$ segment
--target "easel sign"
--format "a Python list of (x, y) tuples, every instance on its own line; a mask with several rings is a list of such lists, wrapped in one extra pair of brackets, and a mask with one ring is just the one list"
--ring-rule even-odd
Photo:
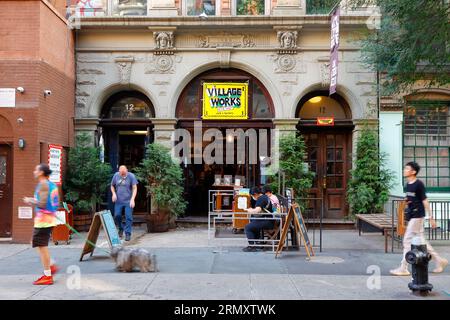
[(92, 256), (95, 248), (95, 245), (98, 239), (100, 228), (101, 225), (105, 231), (110, 248), (121, 245), (121, 242), (115, 225), (114, 220), (109, 210), (99, 212), (95, 213), (88, 233), (87, 240), (85, 244), (81, 255), (80, 262), (86, 254), (90, 253), (90, 256)]
[(290, 208), (285, 222), (283, 228), (278, 246), (276, 251), (275, 258), (277, 258), (279, 252), (281, 252), (284, 246), (285, 241), (287, 236), (287, 233), (290, 227), (290, 223), (293, 222), (295, 229), (296, 234), (299, 234), (305, 245), (305, 249), (308, 256), (308, 261), (315, 254), (309, 239), (304, 221), (301, 212), (300, 207), (294, 203)]

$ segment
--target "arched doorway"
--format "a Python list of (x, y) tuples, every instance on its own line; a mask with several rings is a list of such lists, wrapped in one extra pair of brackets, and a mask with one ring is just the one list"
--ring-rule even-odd
[[(324, 203), (324, 217), (328, 219), (340, 219), (348, 214), (348, 206), (345, 199), (351, 161), (352, 131), (354, 127), (352, 121), (351, 111), (345, 99), (336, 94), (329, 98), (327, 91), (316, 91), (308, 94), (302, 98), (298, 105), (296, 115), (300, 120), (298, 126), (299, 132), (304, 136), (308, 151), (308, 164), (311, 171), (316, 172), (312, 187), (309, 191), (309, 196), (315, 198), (322, 198)], [(320, 209), (318, 202), (312, 202), (310, 209), (317, 213)]]
[(13, 195), (13, 180), (12, 176), (13, 172), (13, 159), (12, 155), (13, 129), (9, 121), (0, 115), (0, 209), (0, 238), (10, 238), (12, 233)]
[[(220, 131), (221, 139), (220, 143), (225, 151), (229, 144), (233, 144), (234, 158), (231, 164), (225, 160), (227, 154), (223, 155), (224, 159), (223, 164), (208, 164), (202, 159), (197, 163), (193, 160), (190, 164), (184, 165), (185, 189), (185, 197), (189, 204), (186, 214), (190, 216), (207, 216), (208, 210), (208, 190), (213, 189), (217, 178), (224, 182), (231, 177), (231, 184), (235, 184), (237, 179), (240, 184), (246, 187), (265, 184), (264, 167), (261, 163), (261, 158), (257, 156), (252, 158), (253, 153), (261, 154), (262, 147), (270, 151), (270, 140), (263, 137), (263, 132), (267, 133), (270, 138), (270, 131), (273, 127), (272, 119), (275, 115), (273, 103), (269, 93), (259, 80), (249, 73), (236, 69), (214, 69), (203, 73), (193, 79), (183, 90), (178, 100), (176, 109), (177, 127), (188, 130), (192, 139), (191, 144), (195, 148), (199, 147), (194, 140), (194, 124), (200, 122), (202, 127), (201, 135), (213, 128)], [(247, 90), (248, 111), (245, 119), (233, 119), (207, 120), (203, 118), (202, 100), (205, 86), (213, 83), (221, 83), (244, 84), (248, 85)], [(245, 148), (242, 152), (243, 158), (238, 160), (237, 138), (230, 135), (228, 130), (238, 130), (241, 129), (246, 133)], [(249, 144), (251, 133), (255, 134), (257, 142), (250, 146)], [(211, 141), (201, 141), (201, 149), (204, 150)]]
[[(148, 97), (137, 91), (122, 91), (110, 96), (103, 106), (100, 118), (100, 134), (103, 136), (105, 149), (105, 161), (110, 163), (113, 171), (117, 171), (120, 165), (126, 165), (132, 173), (136, 167), (143, 160), (146, 144), (153, 142), (152, 125), (151, 119), (155, 116), (153, 105)], [(147, 200), (145, 188), (141, 183), (138, 186), (135, 210), (137, 215), (141, 212), (148, 212), (149, 205)], [(109, 206), (112, 198), (108, 196)]]

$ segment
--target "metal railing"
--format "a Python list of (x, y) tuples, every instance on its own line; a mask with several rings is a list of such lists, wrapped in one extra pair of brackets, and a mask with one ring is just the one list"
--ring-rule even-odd
[[(436, 222), (436, 228), (432, 228), (429, 220), (425, 220), (425, 235), (428, 240), (450, 240), (450, 200), (446, 201), (430, 200), (429, 201), (433, 217)], [(399, 204), (404, 201), (404, 197), (390, 196), (384, 207), (386, 213), (392, 217), (392, 250), (393, 252), (394, 241), (402, 242), (402, 236), (398, 235), (394, 230), (397, 224), (397, 219)]]

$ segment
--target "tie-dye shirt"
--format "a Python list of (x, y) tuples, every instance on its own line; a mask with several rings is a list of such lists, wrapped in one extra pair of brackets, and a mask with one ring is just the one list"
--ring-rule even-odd
[(47, 180), (38, 184), (35, 191), (35, 199), (37, 199), (38, 203), (35, 210), (34, 227), (37, 228), (42, 228), (53, 227), (57, 225), (56, 216), (56, 211), (59, 205), (59, 200), (58, 187), (54, 183)]

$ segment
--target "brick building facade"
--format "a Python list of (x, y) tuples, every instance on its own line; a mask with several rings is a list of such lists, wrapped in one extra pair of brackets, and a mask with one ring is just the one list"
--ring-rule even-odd
[[(48, 161), (48, 144), (56, 144), (67, 148), (72, 145), (75, 86), (74, 47), (74, 36), (65, 19), (65, 0), (31, 0), (27, 1), (0, 1), (0, 28), (2, 32), (0, 44), (0, 89), (15, 89), (15, 106), (7, 107), (0, 105), (0, 239), (16, 242), (29, 242), (33, 223), (32, 219), (19, 219), (19, 207), (26, 207), (21, 198), (33, 195), (35, 184), (32, 172), (36, 164)], [(44, 95), (45, 90), (51, 90), (51, 95)], [(25, 146), (21, 148), (19, 141), (25, 141)], [(64, 150), (63, 159), (67, 158)], [(24, 91), (16, 90), (21, 87)]]

